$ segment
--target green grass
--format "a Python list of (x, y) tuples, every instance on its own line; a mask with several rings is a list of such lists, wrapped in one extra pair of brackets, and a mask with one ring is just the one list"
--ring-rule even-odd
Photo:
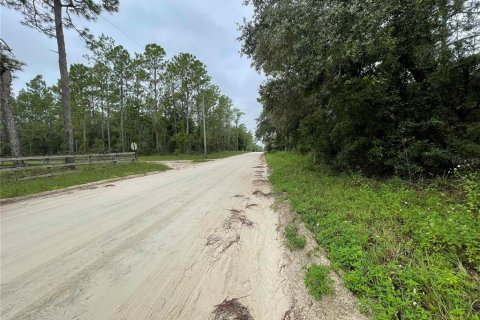
[(213, 159), (217, 159), (224, 158), (241, 154), (246, 153), (243, 151), (224, 151), (222, 152), (213, 152), (208, 154), (206, 159), (203, 154), (182, 154), (174, 155), (176, 154), (160, 155), (141, 155), (137, 158), (141, 161), (158, 161), (181, 160), (191, 160), (195, 162), (204, 162)]
[(85, 166), (81, 167), (72, 173), (66, 173), (62, 175), (52, 177), (48, 177), (26, 180), (8, 181), (1, 178), (0, 189), (0, 198), (8, 198), (27, 195), (45, 191), (49, 191), (82, 184), (108, 179), (127, 176), (135, 174), (140, 174), (155, 171), (163, 171), (167, 169), (166, 165), (151, 163), (139, 163), (133, 164), (119, 164), (107, 166), (93, 166), (89, 167)]
[(284, 234), (287, 240), (287, 247), (291, 250), (297, 250), (302, 249), (305, 247), (306, 241), (305, 237), (303, 235), (299, 235), (298, 231), (298, 227), (291, 225), (285, 228)]
[(267, 161), (273, 171), (270, 178), (276, 192), (285, 192), (293, 207), (307, 226), (314, 234), (318, 242), (327, 252), (334, 269), (340, 270), (346, 286), (359, 297), (363, 311), (371, 314), (374, 319), (480, 319), (480, 223), (479, 219), (480, 199), (480, 178), (477, 174), (451, 180), (449, 189), (440, 188), (430, 184), (410, 183), (397, 179), (382, 181), (370, 179), (357, 174), (337, 174), (322, 165), (314, 165), (309, 157), (286, 153), (266, 154)]
[(309, 292), (315, 299), (319, 300), (322, 296), (334, 293), (333, 292), (333, 281), (329, 275), (329, 270), (327, 267), (318, 265), (312, 265), (307, 268), (304, 281), (307, 288)]

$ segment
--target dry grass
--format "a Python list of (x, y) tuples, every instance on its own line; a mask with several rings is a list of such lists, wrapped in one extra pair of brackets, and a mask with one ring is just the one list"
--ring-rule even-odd
[(247, 307), (241, 304), (238, 300), (242, 298), (236, 298), (230, 299), (226, 298), (222, 303), (215, 306), (215, 309), (212, 314), (214, 320), (254, 320), (250, 313)]
[[(209, 236), (205, 245), (206, 247), (210, 247), (211, 253), (219, 251), (218, 252), (218, 254), (221, 254), (228, 250), (229, 248), (240, 241), (240, 236), (238, 232), (235, 232), (234, 236), (232, 237), (226, 238), (222, 238), (218, 236), (212, 235)], [(216, 253), (215, 256), (217, 255)]]
[(260, 197), (270, 197), (271, 195), (271, 193), (265, 193), (259, 190), (254, 191), (252, 194)]
[(225, 252), (227, 250), (234, 244), (238, 243), (240, 240), (240, 236), (237, 232), (235, 238), (231, 239), (228, 240), (223, 242), (223, 244), (226, 244), (222, 249), (220, 252), (221, 253)]
[(231, 216), (230, 216), (225, 220), (224, 227), (226, 229), (231, 229), (234, 225), (235, 224), (239, 224), (242, 226), (252, 227), (254, 226), (254, 222), (250, 220), (242, 213), (244, 211), (240, 210), (232, 209), (231, 212)]
[(282, 320), (291, 320), (300, 319), (300, 315), (298, 315), (295, 311), (293, 306), (291, 306), (284, 314), (282, 318)]

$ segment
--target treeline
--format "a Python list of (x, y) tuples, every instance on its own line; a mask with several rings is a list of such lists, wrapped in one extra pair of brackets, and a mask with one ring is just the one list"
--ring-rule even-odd
[(340, 170), (353, 170), (379, 176), (396, 175), (414, 177), (419, 175), (440, 174), (462, 162), (479, 162), (480, 155), (480, 1), (469, 0), (342, 1), (317, 1), (259, 0), (249, 2), (255, 7), (254, 17), (242, 26), (243, 53), (251, 58), (255, 67), (265, 73), (269, 79), (260, 87), (260, 98), (264, 110), (259, 119), (256, 135), (265, 142), (267, 149), (287, 149), (313, 153), (320, 159)]
[[(139, 152), (143, 154), (166, 153), (194, 153), (203, 152), (203, 122), (205, 118), (207, 151), (240, 150), (256, 150), (253, 136), (240, 121), (244, 114), (234, 106), (232, 100), (221, 92), (218, 86), (212, 84), (205, 65), (190, 53), (181, 53), (167, 60), (164, 48), (156, 44), (148, 44), (143, 52), (132, 55), (122, 46), (115, 43), (112, 38), (103, 35), (89, 42), (88, 64), (71, 64), (69, 71), (70, 99), (74, 140), (74, 151), (78, 153), (129, 152), (131, 142), (137, 142)], [(67, 150), (63, 133), (63, 123), (60, 82), (50, 87), (39, 74), (28, 83), (12, 100), (12, 108), (15, 115), (23, 155), (62, 154)], [(10, 154), (5, 128), (1, 128), (1, 156)]]

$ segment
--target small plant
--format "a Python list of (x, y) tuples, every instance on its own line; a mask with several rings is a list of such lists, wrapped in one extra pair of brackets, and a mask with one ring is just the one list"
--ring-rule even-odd
[[(480, 236), (480, 180), (479, 171), (463, 165), (457, 168), (451, 178), (445, 177), (442, 183), (416, 180), (406, 181), (396, 178), (385, 180), (374, 180), (358, 174), (340, 174), (321, 164), (312, 165), (310, 157), (287, 153), (266, 154), (267, 163), (273, 168), (270, 178), (275, 191), (285, 193), (297, 215), (313, 233), (319, 246), (325, 249), (334, 269), (341, 270), (345, 285), (362, 301), (362, 310), (371, 312), (372, 319), (469, 319), (480, 320), (479, 308)], [(304, 283), (315, 280), (309, 271)]]
[(329, 270), (327, 267), (318, 265), (312, 265), (307, 268), (305, 279), (305, 284), (308, 289), (310, 294), (316, 299), (318, 300), (326, 294), (333, 294), (333, 282), (329, 275)]
[(304, 236), (298, 234), (298, 227), (290, 225), (292, 226), (287, 226), (285, 229), (284, 234), (287, 240), (287, 245), (290, 250), (296, 250), (303, 249), (305, 246), (306, 240)]

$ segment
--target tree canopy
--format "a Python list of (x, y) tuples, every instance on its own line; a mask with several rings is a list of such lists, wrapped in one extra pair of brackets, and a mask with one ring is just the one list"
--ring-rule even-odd
[[(256, 150), (253, 136), (240, 121), (242, 114), (211, 80), (205, 65), (191, 53), (180, 53), (167, 60), (165, 51), (158, 43), (147, 44), (143, 52), (131, 53), (109, 36), (102, 35), (89, 42), (88, 64), (72, 64), (69, 69), (69, 80), (71, 100), (74, 149), (75, 153), (129, 151), (131, 142), (137, 142), (139, 152), (144, 154), (161, 153), (199, 153), (203, 151), (203, 123), (202, 102), (205, 108), (207, 150), (212, 151), (235, 150)], [(61, 119), (62, 113), (60, 84), (49, 87), (39, 74), (28, 83), (13, 100), (14, 109), (18, 124), (20, 139), (26, 155), (61, 154), (66, 149), (61, 133), (63, 126)], [(3, 142), (0, 147), (2, 155), (9, 151), (9, 143)]]
[(321, 1), (253, 0), (254, 17), (242, 25), (242, 52), (251, 58), (254, 67), (264, 72), (268, 78), (261, 86), (259, 99), (264, 108), (258, 122), (257, 137), (263, 139), (269, 149), (293, 149), (312, 153), (340, 170), (360, 170), (368, 174), (413, 176), (447, 171), (457, 160), (480, 159), (480, 3), (474, 0), (380, 1)]

